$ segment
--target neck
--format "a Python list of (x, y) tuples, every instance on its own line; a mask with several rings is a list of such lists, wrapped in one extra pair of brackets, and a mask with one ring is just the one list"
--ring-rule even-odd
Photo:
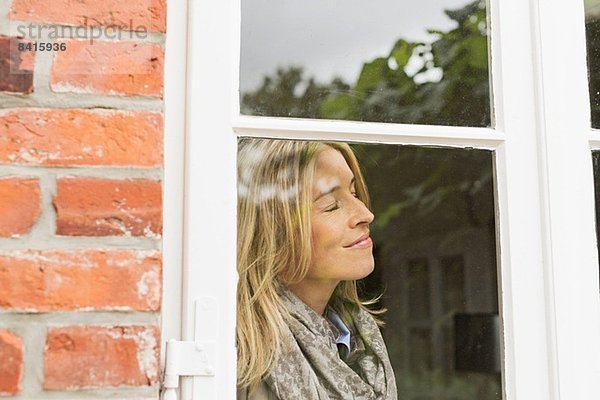
[(323, 281), (317, 280), (305, 279), (302, 281), (288, 287), (296, 296), (317, 313), (323, 316), (328, 303), (339, 281)]

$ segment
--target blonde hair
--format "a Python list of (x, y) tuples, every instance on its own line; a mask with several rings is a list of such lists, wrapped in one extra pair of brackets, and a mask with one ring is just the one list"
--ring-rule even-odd
[[(237, 289), (237, 324), (236, 328), (238, 387), (251, 387), (257, 385), (269, 372), (276, 362), (281, 350), (286, 314), (279, 295), (282, 287), (301, 281), (307, 274), (311, 259), (311, 227), (312, 185), (317, 155), (324, 150), (332, 148), (340, 152), (354, 174), (357, 196), (369, 208), (369, 198), (366, 185), (357, 160), (350, 147), (344, 143), (273, 140), (269, 139), (241, 139), (238, 146), (237, 268), (239, 277)], [(376, 315), (382, 312), (367, 309), (377, 300), (360, 301), (355, 281), (342, 281), (337, 287), (330, 301), (330, 305), (335, 308), (346, 322), (351, 321), (351, 316), (360, 309), (364, 309)]]

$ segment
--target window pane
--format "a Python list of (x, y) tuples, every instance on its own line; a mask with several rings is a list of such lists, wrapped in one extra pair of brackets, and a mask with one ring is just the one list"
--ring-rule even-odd
[(600, 0), (585, 0), (586, 25), (587, 47), (587, 51), (589, 75), (589, 81), (592, 127), (597, 129), (600, 128)]
[(240, 96), (242, 114), (250, 115), (424, 124), (485, 127), (491, 124), (487, 12), (485, 0), (423, 0), (418, 2), (339, 0), (324, 1), (314, 0), (243, 0), (242, 5)]
[[(429, 399), (442, 400), (500, 400), (502, 396), (500, 334), (498, 302), (493, 169), (493, 152), (485, 150), (436, 148), (373, 144), (353, 144), (349, 146), (357, 157), (371, 198), (370, 208), (375, 217), (369, 224), (375, 270), (357, 283), (362, 300), (382, 296), (376, 306), (388, 310), (380, 317), (386, 322), (381, 330), (395, 375), (399, 398), (409, 400)], [(238, 163), (239, 196), (246, 197), (253, 186), (256, 193), (246, 209), (238, 209), (238, 220), (245, 224), (238, 227), (238, 251), (252, 251), (271, 242), (269, 236), (239, 234), (247, 229), (277, 233), (283, 227), (277, 218), (259, 217), (262, 212), (280, 216), (291, 210), (304, 210), (302, 204), (279, 210), (279, 204), (303, 191), (296, 185), (278, 188), (286, 177), (295, 177), (295, 182), (304, 182), (294, 172), (298, 165), (286, 158), (275, 157), (284, 145), (292, 143), (317, 143), (245, 138), (240, 140), (242, 152)], [(322, 206), (332, 210), (325, 215), (327, 230), (312, 220), (312, 250), (324, 232), (334, 233), (337, 219), (344, 216), (344, 204), (350, 201), (338, 187), (341, 198), (328, 198)], [(249, 268), (257, 268), (251, 280), (244, 270), (240, 275), (240, 282), (255, 283), (260, 290), (267, 290), (269, 283), (260, 279), (268, 268), (267, 259), (285, 256), (285, 239), (274, 243), (277, 252), (246, 261)], [(252, 177), (257, 173), (273, 181), (255, 185)], [(340, 255), (319, 266), (326, 269), (337, 264), (344, 255)], [(291, 216), (288, 231), (294, 226), (303, 226), (300, 217)], [(262, 143), (261, 151), (248, 152), (248, 144)], [(259, 212), (257, 219), (245, 218), (247, 210)], [(274, 262), (281, 276), (285, 276), (281, 261)], [(263, 160), (271, 157), (272, 175)], [(346, 259), (343, 271), (350, 267)]]
[(422, 398), (452, 400), (498, 400), (502, 398), (500, 356), (493, 176), (493, 152), (479, 150), (428, 148), (405, 146), (360, 144), (353, 146), (359, 156), (371, 196), (375, 219), (372, 225), (376, 272), (364, 280), (364, 293), (371, 296), (382, 293), (381, 306), (387, 309), (383, 334), (396, 374), (399, 398), (411, 400)]

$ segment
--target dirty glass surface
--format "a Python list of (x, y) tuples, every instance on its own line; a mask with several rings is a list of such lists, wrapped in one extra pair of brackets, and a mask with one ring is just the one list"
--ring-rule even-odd
[(388, 310), (383, 316), (385, 323), (382, 332), (396, 376), (399, 400), (502, 400), (502, 392), (500, 339), (502, 330), (499, 322), (496, 238), (496, 226), (494, 205), (493, 152), (485, 150), (436, 148), (375, 144), (351, 144), (366, 178), (375, 220), (370, 226), (375, 264), (375, 271), (359, 282), (360, 295), (365, 299), (381, 296), (378, 306)]
[(489, 64), (487, 9), (486, 0), (422, 0), (418, 2), (347, 0), (243, 0), (242, 5), (240, 91), (241, 113), (246, 115), (384, 122), (397, 123), (487, 127), (492, 124)]

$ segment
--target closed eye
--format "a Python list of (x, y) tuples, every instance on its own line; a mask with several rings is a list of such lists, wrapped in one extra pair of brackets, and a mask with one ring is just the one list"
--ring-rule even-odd
[(336, 210), (340, 208), (339, 202), (337, 200), (336, 202), (332, 204), (323, 210), (326, 212), (330, 212)]

